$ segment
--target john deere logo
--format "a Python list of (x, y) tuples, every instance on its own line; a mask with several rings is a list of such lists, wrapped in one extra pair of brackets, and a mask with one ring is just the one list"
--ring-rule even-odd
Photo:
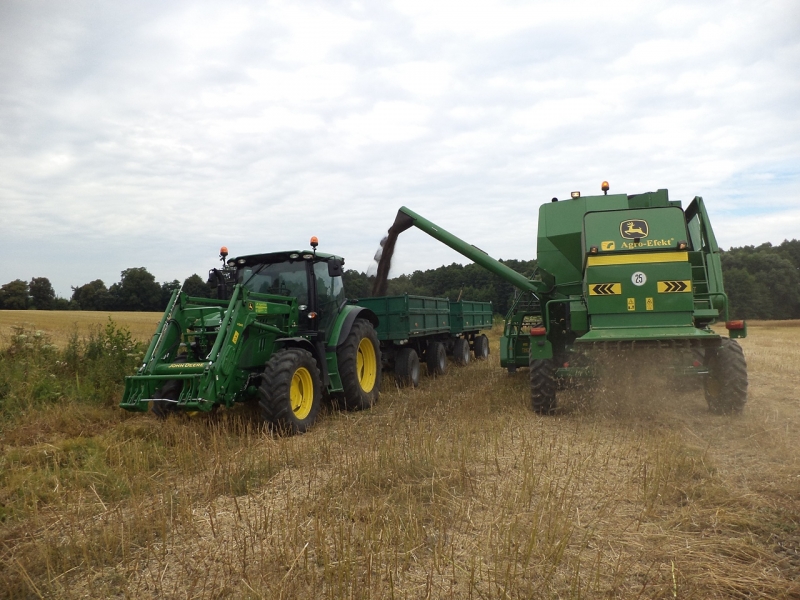
[(620, 227), (621, 236), (625, 239), (640, 239), (648, 236), (648, 223), (643, 220), (634, 219), (621, 222)]

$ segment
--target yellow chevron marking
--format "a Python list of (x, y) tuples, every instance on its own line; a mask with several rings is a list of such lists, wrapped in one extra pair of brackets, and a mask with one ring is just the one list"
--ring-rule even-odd
[(658, 293), (672, 293), (691, 292), (692, 290), (691, 280), (679, 280), (675, 281), (657, 281), (657, 287)]

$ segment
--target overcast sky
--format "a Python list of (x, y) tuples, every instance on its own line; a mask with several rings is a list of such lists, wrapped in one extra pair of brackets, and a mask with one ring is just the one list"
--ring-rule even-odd
[[(1, 0), (0, 19), (0, 285), (16, 278), (49, 277), (59, 296), (71, 297), (71, 288), (99, 278), (111, 286), (126, 268), (144, 266), (161, 282), (208, 272), (224, 243), (234, 255), (306, 247), (311, 234), (320, 238), (320, 250), (346, 256), (346, 267), (366, 271), (382, 237), (403, 204), (499, 258), (534, 259), (538, 206), (552, 197), (599, 193), (604, 178), (618, 194), (669, 188), (671, 200), (704, 196), (723, 248), (800, 238), (800, 3), (795, 0), (730, 2), (626, 1), (487, 2), (420, 0), (373, 2), (162, 2), (100, 2)], [(459, 255), (413, 229), (399, 238), (393, 274), (464, 261)]]

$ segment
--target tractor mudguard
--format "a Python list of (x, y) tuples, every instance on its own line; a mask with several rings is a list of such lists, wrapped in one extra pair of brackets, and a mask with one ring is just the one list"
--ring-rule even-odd
[(313, 343), (306, 338), (302, 337), (293, 337), (291, 338), (279, 338), (275, 340), (275, 343), (285, 348), (292, 347), (304, 349), (311, 353), (317, 361), (319, 367), (323, 385), (327, 386), (330, 381), (324, 345), (322, 342)]
[(353, 305), (346, 305), (343, 309), (336, 321), (331, 332), (326, 350), (333, 353), (339, 345), (345, 341), (356, 319), (360, 318), (368, 320), (376, 329), (379, 321), (373, 310)]

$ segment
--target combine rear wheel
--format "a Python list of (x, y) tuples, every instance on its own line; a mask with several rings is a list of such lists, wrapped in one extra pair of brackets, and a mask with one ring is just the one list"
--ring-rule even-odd
[(446, 350), (443, 344), (439, 342), (431, 342), (428, 346), (426, 352), (426, 359), (428, 375), (431, 376), (435, 375), (440, 376), (445, 374), (447, 366), (447, 359)]
[(709, 370), (705, 383), (705, 395), (710, 411), (719, 414), (741, 413), (747, 400), (747, 391), (748, 383), (746, 362), (740, 345), (734, 340), (723, 338), (718, 348), (706, 350), (705, 362)]
[(349, 410), (361, 410), (370, 408), (378, 401), (381, 381), (381, 358), (380, 347), (377, 335), (371, 323), (363, 319), (356, 319), (347, 337), (337, 350), (337, 361), (344, 391), (344, 405)]
[(277, 353), (267, 362), (258, 392), (259, 403), (262, 419), (291, 434), (306, 432), (314, 423), (321, 407), (321, 376), (315, 360), (308, 351), (298, 348), (290, 348)]
[[(177, 402), (183, 387), (183, 380), (179, 379), (167, 380), (162, 387), (153, 394), (163, 400), (153, 400), (151, 408), (153, 414), (160, 419), (166, 419), (168, 416), (177, 412)], [(172, 364), (186, 363), (188, 357), (183, 353), (175, 359)]]
[(488, 358), (489, 354), (489, 342), (487, 336), (482, 333), (474, 338), (473, 345), (473, 351), (474, 355), (477, 360), (484, 360)]
[(552, 414), (556, 408), (556, 365), (553, 359), (531, 359), (529, 363), (531, 396), (531, 406), (534, 411), (541, 414)]
[(395, 375), (398, 385), (402, 387), (409, 386), (418, 387), (420, 379), (420, 365), (419, 358), (415, 350), (411, 348), (404, 348), (399, 351), (395, 360)]
[(465, 366), (470, 362), (470, 353), (469, 342), (463, 338), (458, 338), (455, 342), (453, 348), (453, 358), (458, 365)]

